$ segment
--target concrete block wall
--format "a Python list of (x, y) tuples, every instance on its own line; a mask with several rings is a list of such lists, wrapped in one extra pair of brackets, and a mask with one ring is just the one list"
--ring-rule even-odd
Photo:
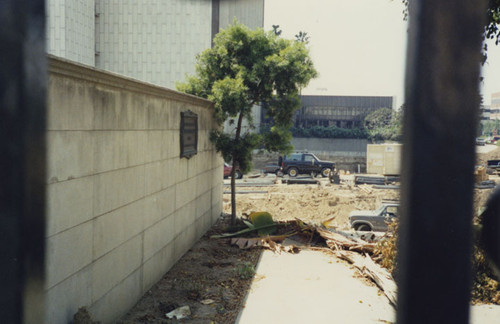
[(365, 139), (338, 139), (316, 138), (298, 138), (294, 137), (291, 142), (294, 147), (294, 150), (303, 151), (307, 151), (316, 154), (319, 158), (332, 160), (332, 161), (336, 162), (337, 169), (353, 172), (358, 172), (359, 169), (362, 173), (366, 171), (366, 165), (367, 147), (368, 141)]
[[(143, 83), (53, 57), (49, 57), (48, 143), (47, 200), (46, 302), (47, 306), (46, 324), (68, 323), (80, 306), (88, 306), (95, 319), (105, 323), (111, 323), (126, 312), (205, 232), (220, 215), (222, 208), (222, 182), (223, 162), (208, 139), (209, 130), (215, 126), (210, 102), (163, 88)], [(180, 112), (190, 110), (198, 115), (198, 154), (189, 159), (180, 158)]]
[(368, 141), (365, 139), (339, 139), (317, 138), (299, 138), (295, 137), (291, 140), (295, 150), (306, 150), (315, 154), (319, 154), (329, 156), (344, 156), (361, 157), (366, 158), (367, 147)]

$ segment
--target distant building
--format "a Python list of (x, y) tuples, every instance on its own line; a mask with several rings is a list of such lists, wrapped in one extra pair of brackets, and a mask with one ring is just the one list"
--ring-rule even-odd
[(491, 107), (487, 105), (481, 105), (480, 108), (480, 122), (483, 123), (484, 123), (490, 120), (491, 116)]
[(314, 126), (335, 126), (345, 128), (351, 128), (360, 127), (365, 117), (370, 113), (378, 109), (383, 108), (394, 109), (395, 97), (383, 96), (301, 96), (301, 108), (296, 112), (295, 119), (295, 126), (308, 128)]
[(490, 119), (495, 119), (500, 120), (500, 92), (496, 92), (491, 95), (490, 117)]
[(235, 19), (252, 29), (263, 27), (264, 13), (264, 0), (152, 0), (130, 1), (98, 0), (47, 0), (47, 40), (48, 53), (80, 63), (117, 73), (143, 81), (169, 88), (175, 88), (176, 82), (185, 80), (185, 74), (195, 74), (195, 56), (211, 46), (213, 37), (220, 29), (225, 27)]

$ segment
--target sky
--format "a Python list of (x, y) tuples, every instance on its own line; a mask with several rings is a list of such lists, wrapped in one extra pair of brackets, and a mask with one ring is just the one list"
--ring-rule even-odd
[[(403, 6), (401, 0), (265, 0), (264, 23), (264, 30), (272, 30), (272, 25), (279, 25), (282, 32), (281, 36), (292, 39), (300, 31), (305, 31), (310, 37), (309, 44), (313, 61), (320, 77), (313, 79), (301, 93), (305, 95), (348, 95), (371, 96), (396, 96), (396, 108), (404, 102), (404, 76), (408, 25), (403, 19)], [(485, 104), (490, 104), (491, 93), (500, 91), (500, 47), (489, 44), (489, 62), (483, 69), (484, 82), (480, 85)]]

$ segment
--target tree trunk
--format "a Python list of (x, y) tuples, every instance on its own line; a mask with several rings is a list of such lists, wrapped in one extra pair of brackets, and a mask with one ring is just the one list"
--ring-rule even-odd
[(232, 164), (231, 179), (231, 224), (233, 225), (235, 224), (236, 216), (236, 205), (235, 186), (235, 175), (236, 167), (237, 163), (233, 158)]
[[(233, 156), (232, 166), (231, 177), (231, 224), (234, 225), (236, 221), (236, 205), (235, 184), (235, 180), (236, 168), (240, 166), (238, 164), (237, 162), (234, 158), (234, 153)], [(240, 113), (238, 118), (238, 122), (236, 130), (235, 138), (235, 142), (238, 142), (240, 138), (243, 115), (243, 114)]]

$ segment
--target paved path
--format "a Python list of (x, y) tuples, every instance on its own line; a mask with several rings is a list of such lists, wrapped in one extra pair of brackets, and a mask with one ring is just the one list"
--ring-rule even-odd
[[(391, 323), (395, 322), (395, 311), (384, 295), (379, 292), (378, 288), (367, 283), (349, 265), (333, 256), (322, 252), (303, 250), (298, 254), (294, 255), (286, 253), (278, 254), (265, 250), (262, 255), (258, 266), (256, 275), (246, 300), (245, 305), (236, 322), (240, 324), (271, 324), (335, 323), (344, 324)], [(471, 315), (471, 324), (489, 324), (500, 323), (500, 306), (494, 305), (472, 306)]]
[(237, 323), (242, 324), (269, 323), (345, 323), (386, 323), (394, 321), (394, 311), (384, 295), (379, 294), (378, 289), (355, 277), (356, 272), (343, 262), (330, 255), (321, 252), (304, 250), (296, 255), (286, 253), (278, 254), (268, 251), (264, 251), (257, 269), (256, 278), (253, 283), (242, 312)]

